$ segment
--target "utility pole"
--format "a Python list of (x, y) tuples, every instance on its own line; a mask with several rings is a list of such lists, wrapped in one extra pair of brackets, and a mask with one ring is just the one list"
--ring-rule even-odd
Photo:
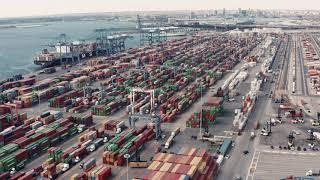
[(202, 136), (202, 128), (203, 114), (203, 109), (202, 94), (202, 81), (200, 85), (200, 89), (201, 93), (200, 91), (201, 95), (200, 101), (201, 103), (201, 111), (200, 116), (201, 114), (200, 121), (200, 136)]
[(129, 162), (130, 154), (125, 154), (124, 157), (126, 159), (127, 165), (127, 180), (129, 180), (129, 168), (128, 164)]

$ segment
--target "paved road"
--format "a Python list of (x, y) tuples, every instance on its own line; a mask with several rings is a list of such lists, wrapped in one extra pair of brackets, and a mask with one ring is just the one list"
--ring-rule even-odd
[(297, 70), (296, 75), (298, 75), (297, 78), (298, 76), (297, 80), (299, 80), (298, 84), (302, 89), (302, 95), (308, 95), (308, 88), (306, 86), (305, 76), (304, 69), (303, 57), (302, 53), (301, 38), (300, 36), (297, 36), (296, 47), (296, 52)]
[(257, 169), (255, 173), (254, 179), (257, 180), (273, 179), (277, 179), (286, 177), (290, 175), (301, 176), (305, 176), (305, 173), (309, 170), (318, 170), (319, 168), (318, 164), (320, 160), (319, 155), (304, 155), (298, 154), (296, 155), (292, 154), (274, 153), (270, 153), (260, 152), (259, 155), (257, 165)]
[[(250, 139), (250, 135), (253, 130), (253, 125), (255, 121), (260, 121), (263, 125), (265, 120), (266, 115), (275, 114), (271, 105), (271, 98), (270, 98), (264, 94), (271, 91), (273, 84), (269, 83), (272, 81), (268, 80), (263, 86), (261, 90), (261, 96), (259, 96), (254, 110), (248, 119), (247, 124), (242, 133), (242, 135), (237, 137), (235, 141), (235, 147), (231, 150), (229, 159), (226, 159), (219, 173), (218, 180), (232, 179), (238, 176), (246, 177), (249, 166), (253, 157), (253, 153), (259, 141), (259, 136), (252, 141)], [(244, 155), (243, 153), (244, 150), (248, 150), (250, 154)], [(273, 63), (273, 69), (277, 68), (277, 63)], [(254, 133), (258, 134), (261, 132), (257, 131)], [(271, 76), (267, 78), (271, 80)]]

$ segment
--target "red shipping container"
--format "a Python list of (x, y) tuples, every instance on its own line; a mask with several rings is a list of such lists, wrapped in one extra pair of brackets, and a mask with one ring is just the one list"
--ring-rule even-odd
[(50, 141), (53, 139), (54, 139), (59, 136), (59, 132), (54, 132), (53, 134), (48, 137)]
[(24, 137), (28, 138), (29, 137), (35, 134), (35, 130), (31, 130), (27, 132), (26, 133)]
[(25, 132), (27, 132), (33, 129), (31, 128), (30, 124), (27, 125), (24, 125), (23, 128)]
[(124, 164), (124, 154), (119, 154), (117, 158), (117, 160), (118, 166), (123, 166)]
[(87, 154), (87, 152), (86, 147), (82, 147), (78, 149), (74, 152), (75, 157), (77, 157), (77, 156), (81, 158), (82, 157), (86, 154)]
[(144, 180), (148, 180), (152, 179), (157, 172), (158, 171), (148, 171), (148, 172), (145, 176), (144, 175), (142, 179)]
[(67, 124), (63, 126), (67, 129), (68, 129), (72, 128), (74, 125), (74, 123), (70, 122)]
[(60, 122), (60, 126), (64, 126), (72, 121), (69, 119), (64, 119)]
[(16, 153), (15, 151), (15, 156), (18, 162), (21, 161), (22, 161), (28, 158), (27, 150), (25, 149), (19, 149)]
[(146, 128), (147, 130), (147, 125), (144, 125), (144, 126), (140, 128), (138, 130), (137, 129), (135, 134), (137, 135), (140, 134), (145, 131)]
[(17, 173), (12, 176), (11, 176), (10, 180), (17, 180), (21, 177), (25, 175), (25, 172), (17, 172)]
[(36, 180), (35, 176), (34, 178), (32, 172), (27, 172), (25, 175), (17, 179), (20, 180)]
[(112, 173), (112, 171), (110, 167), (103, 167), (103, 170), (100, 170), (98, 176), (98, 180), (104, 180), (108, 179), (109, 175), (110, 177)]
[(66, 127), (61, 127), (55, 130), (58, 132), (59, 136), (60, 135), (64, 134), (68, 132), (68, 128)]
[(46, 133), (45, 131), (45, 136), (48, 137), (54, 134), (55, 132), (56, 134), (56, 130), (55, 129), (52, 129), (48, 130)]
[(1, 133), (0, 137), (0, 141), (4, 142), (4, 137)]
[(134, 153), (132, 152), (136, 151), (137, 147), (136, 145), (132, 145), (134, 146), (130, 147), (129, 152), (129, 154)]
[(116, 144), (119, 146), (123, 144), (123, 143), (127, 141), (126, 140), (123, 135), (117, 142), (116, 140)]
[(4, 180), (10, 178), (10, 173), (8, 172), (6, 172), (0, 175), (0, 180)]
[(17, 138), (14, 142), (13, 140), (13, 143), (18, 145), (20, 147), (18, 148), (23, 148), (32, 142), (32, 139), (30, 138), (22, 137), (18, 139)]
[(33, 143), (34, 142), (46, 136), (44, 135), (46, 134), (41, 133), (37, 133), (32, 139)]
[(53, 164), (48, 165), (45, 169), (53, 174), (56, 174), (54, 173), (56, 170), (56, 164), (55, 163), (51, 163)]
[(165, 172), (165, 175), (161, 177), (161, 179), (170, 180), (175, 180), (179, 179), (181, 175), (179, 174)]

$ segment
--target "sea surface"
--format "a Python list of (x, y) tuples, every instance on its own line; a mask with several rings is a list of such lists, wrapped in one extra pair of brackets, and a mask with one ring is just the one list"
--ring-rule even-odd
[[(108, 29), (113, 28), (122, 29), (135, 28), (136, 24), (134, 22), (114, 21), (97, 20), (93, 21), (80, 21), (67, 21), (69, 22), (60, 21), (35, 23), (31, 24), (21, 24), (5, 27), (7, 28), (0, 28), (0, 80), (10, 77), (15, 74), (25, 74), (33, 71), (38, 67), (32, 63), (35, 55), (45, 48), (48, 48), (48, 44), (55, 44), (57, 38), (60, 34), (64, 33), (73, 40), (85, 39), (89, 41), (89, 39), (94, 37), (94, 30), (103, 28)], [(139, 36), (135, 34), (133, 39), (129, 39), (126, 44), (127, 47), (135, 47), (139, 45)]]

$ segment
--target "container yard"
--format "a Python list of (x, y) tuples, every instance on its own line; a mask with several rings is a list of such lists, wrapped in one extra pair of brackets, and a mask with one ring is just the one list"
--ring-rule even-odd
[[(314, 141), (307, 143), (302, 139), (308, 137), (308, 133), (315, 137), (319, 134), (313, 129), (309, 132), (308, 126), (318, 126), (319, 122), (304, 110), (311, 105), (305, 98), (303, 108), (294, 105), (295, 99), (285, 93), (299, 95), (302, 84), (312, 74), (314, 85), (316, 87), (315, 77), (316, 65), (305, 74), (305, 79), (298, 76), (310, 62), (317, 61), (317, 34), (294, 34), (247, 31), (236, 36), (231, 33), (200, 31), (191, 36), (168, 40), (154, 45), (132, 48), (113, 54), (100, 56), (83, 60), (82, 66), (57, 68), (49, 73), (40, 73), (36, 75), (15, 76), (2, 82), (0, 86), (0, 179), (34, 179), (38, 178), (79, 180), (86, 179), (215, 179), (254, 178), (262, 176), (257, 161), (262, 151), (280, 151), (278, 147), (297, 150), (309, 145), (315, 150), (319, 143)], [(299, 52), (305, 55), (300, 62)], [(298, 41), (304, 49), (299, 49)], [(280, 174), (283, 178), (289, 174)], [(297, 88), (293, 94), (292, 87)], [(293, 175), (301, 176), (301, 172)], [(292, 86), (291, 81), (297, 83)]]
[[(182, 132), (187, 128), (204, 129), (214, 129), (215, 120), (223, 111), (223, 101), (228, 101), (228, 97), (224, 93), (225, 89), (233, 89), (247, 78), (248, 74), (242, 70), (236, 77), (237, 82), (233, 81), (213, 96), (203, 101), (200, 111), (194, 111), (193, 104), (202, 101), (202, 97), (211, 93), (211, 88), (239, 63), (245, 60), (248, 54), (264, 39), (264, 35), (258, 35), (248, 34), (240, 38), (218, 33), (201, 32), (194, 36), (164, 42), (158, 45), (132, 49), (111, 56), (107, 56), (86, 61), (85, 65), (69, 72), (52, 77), (43, 74), (32, 77), (28, 76), (16, 76), (1, 84), (1, 113), (3, 118), (1, 126), (3, 160), (0, 161), (3, 165), (1, 171), (3, 177), (12, 177), (17, 174), (23, 179), (33, 176), (55, 179), (89, 179), (95, 178), (100, 179), (121, 177), (125, 169), (126, 164), (130, 162), (130, 169), (137, 167), (144, 168), (148, 170), (156, 163), (161, 163), (161, 159), (151, 161), (143, 156), (146, 152), (151, 158), (155, 152), (153, 142), (156, 136), (155, 129), (158, 124), (141, 119), (135, 119), (135, 128), (130, 128), (128, 121), (131, 115), (139, 114), (146, 117), (155, 112), (160, 119), (163, 134), (164, 148), (169, 150), (180, 144), (180, 123)], [(164, 176), (175, 178), (204, 178), (209, 173), (216, 177), (219, 166), (212, 152), (194, 147), (190, 147), (194, 153), (178, 151), (177, 156), (187, 156), (196, 159), (183, 163), (171, 161), (162, 168), (154, 169), (146, 177), (150, 178)], [(189, 112), (194, 113), (187, 119), (180, 119)], [(133, 88), (140, 88), (140, 92), (132, 93)], [(178, 167), (171, 171), (168, 165)], [(162, 151), (162, 147), (158, 145), (158, 152)], [(179, 170), (178, 166), (187, 166), (183, 169)], [(151, 93), (141, 93), (152, 89)], [(134, 178), (140, 178), (134, 174), (130, 174)], [(172, 131), (171, 136), (164, 137)], [(177, 126), (172, 130), (170, 126)], [(230, 76), (230, 80), (235, 79)]]

